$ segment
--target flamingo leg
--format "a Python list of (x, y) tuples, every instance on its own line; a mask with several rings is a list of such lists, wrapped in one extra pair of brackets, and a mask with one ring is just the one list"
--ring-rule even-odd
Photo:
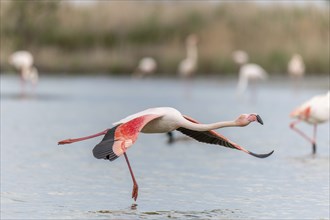
[(251, 103), (255, 104), (257, 100), (257, 86), (255, 80), (251, 80), (251, 89), (250, 93), (251, 93), (250, 99)]
[(169, 144), (173, 144), (174, 142), (173, 132), (169, 131), (171, 132), (167, 132), (168, 140), (167, 144), (168, 143)]
[(58, 142), (58, 145), (69, 144), (76, 142), (81, 141), (88, 139), (90, 139), (98, 136), (105, 135), (108, 131), (110, 129), (107, 129), (103, 131), (96, 134), (95, 134), (88, 136), (79, 138), (69, 139), (63, 140)]
[[(303, 132), (299, 129), (294, 126), (300, 122), (302, 121), (298, 119), (298, 120), (293, 122), (290, 124), (290, 128), (297, 132), (299, 134), (309, 142), (313, 145), (313, 154), (315, 154), (316, 150), (315, 138), (316, 134), (316, 127), (314, 127), (314, 138), (312, 139), (309, 137)], [(315, 151), (314, 149), (315, 147)]]
[(127, 163), (132, 179), (133, 183), (132, 197), (136, 202), (138, 195), (138, 185), (135, 179), (134, 174), (130, 165), (126, 152), (124, 152), (125, 159)]
[(313, 151), (312, 150), (313, 154), (316, 154), (316, 138), (317, 128), (317, 124), (314, 124), (314, 128), (313, 139), (312, 147)]
[(21, 70), (20, 77), (21, 91), (21, 96), (24, 97), (25, 95), (25, 81), (23, 77), (23, 70)]
[(184, 80), (185, 86), (185, 97), (186, 99), (190, 99), (191, 89), (192, 80), (192, 76), (188, 75), (190, 76), (185, 76)]

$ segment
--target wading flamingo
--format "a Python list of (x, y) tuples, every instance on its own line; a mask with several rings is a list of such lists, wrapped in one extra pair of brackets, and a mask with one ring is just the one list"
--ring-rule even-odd
[(197, 47), (198, 39), (196, 35), (192, 34), (187, 37), (186, 41), (187, 57), (183, 60), (181, 61), (179, 65), (178, 70), (180, 76), (185, 78), (190, 77), (194, 74), (197, 69), (198, 53)]
[(31, 53), (27, 51), (15, 51), (9, 58), (9, 63), (15, 67), (20, 73), (21, 83), (21, 92), (23, 96), (25, 93), (25, 85), (26, 83), (30, 83), (35, 87), (38, 82), (38, 73), (37, 69), (33, 66), (33, 57)]
[(187, 54), (186, 58), (179, 63), (178, 70), (179, 76), (184, 79), (185, 95), (188, 99), (190, 96), (190, 90), (192, 77), (195, 73), (197, 69), (198, 57), (198, 48), (197, 50), (198, 39), (196, 35), (192, 34), (187, 37), (186, 42), (186, 46)]
[(297, 54), (294, 54), (290, 60), (288, 64), (288, 71), (289, 75), (293, 78), (300, 78), (304, 76), (305, 72), (305, 66), (302, 58), (301, 55)]
[(242, 65), (247, 63), (248, 61), (248, 55), (245, 51), (239, 50), (235, 51), (234, 51), (232, 55), (233, 57), (234, 62), (241, 66)]
[(171, 145), (178, 142), (183, 141), (188, 141), (192, 140), (192, 138), (185, 136), (178, 137), (174, 137), (174, 135), (172, 131), (168, 132), (167, 133), (168, 141), (166, 142), (170, 145)]
[(133, 74), (134, 77), (141, 77), (152, 74), (156, 71), (157, 67), (157, 63), (155, 59), (151, 57), (143, 57), (139, 62), (138, 66)]
[(253, 114), (243, 114), (233, 121), (227, 121), (208, 124), (201, 124), (189, 117), (183, 115), (176, 109), (168, 107), (160, 107), (158, 108), (151, 108), (129, 116), (113, 124), (115, 127), (108, 129), (96, 134), (85, 137), (73, 139), (68, 139), (58, 142), (58, 144), (67, 144), (92, 138), (102, 135), (105, 135), (101, 142), (94, 147), (93, 154), (97, 159), (104, 159), (112, 161), (118, 158), (119, 156), (124, 155), (126, 161), (132, 178), (133, 184), (132, 198), (136, 200), (138, 196), (138, 187), (126, 153), (127, 149), (133, 145), (137, 139), (139, 132), (146, 133), (164, 133), (176, 130), (195, 139), (200, 142), (224, 146), (230, 148), (237, 149), (256, 157), (263, 158), (270, 156), (273, 152), (273, 151), (267, 154), (256, 154), (247, 150), (212, 130), (224, 127), (245, 126), (255, 121), (263, 124), (262, 120), (259, 115)]
[(293, 81), (294, 85), (293, 86), (295, 90), (298, 90), (300, 86), (300, 82), (303, 77), (305, 73), (305, 65), (301, 55), (297, 54), (294, 54), (290, 60), (288, 64), (288, 72), (290, 76)]
[[(247, 88), (249, 83), (252, 83), (252, 93), (256, 93), (256, 89), (254, 84), (258, 81), (267, 79), (268, 75), (266, 71), (260, 66), (256, 64), (252, 63), (247, 63), (248, 61), (248, 56), (246, 52), (242, 51), (238, 50), (240, 51), (235, 51), (233, 54), (233, 58), (236, 63), (240, 66), (239, 74), (239, 78), (237, 86), (237, 91), (238, 95), (242, 95), (245, 91)], [(256, 94), (252, 94), (252, 96), (255, 100)]]
[[(316, 142), (317, 124), (324, 123), (328, 121), (330, 112), (329, 114), (330, 109), (329, 107), (330, 91), (328, 91), (328, 93), (324, 95), (319, 95), (314, 97), (307, 101), (297, 108), (291, 112), (290, 116), (298, 119), (290, 124), (290, 128), (291, 128), (303, 137), (309, 142), (312, 144), (312, 153), (315, 154), (316, 152)], [(313, 138), (308, 137), (308, 136), (299, 129), (294, 126), (301, 121), (304, 121), (314, 126)]]

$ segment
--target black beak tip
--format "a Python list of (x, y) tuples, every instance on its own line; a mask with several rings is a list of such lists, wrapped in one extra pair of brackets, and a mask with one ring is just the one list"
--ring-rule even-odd
[(256, 115), (257, 120), (262, 126), (264, 124), (263, 121), (259, 115)]

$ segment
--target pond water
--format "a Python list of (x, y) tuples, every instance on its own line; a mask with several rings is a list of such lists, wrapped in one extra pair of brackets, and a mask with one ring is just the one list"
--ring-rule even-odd
[[(70, 77), (66, 76), (42, 76), (40, 83), (34, 94), (21, 98), (19, 78), (13, 75), (1, 75), (1, 219), (183, 219), (329, 219), (329, 123), (318, 126), (318, 147), (316, 156), (311, 156), (311, 145), (289, 128), (291, 110), (314, 95), (325, 93), (329, 88), (329, 77), (305, 79), (299, 92), (293, 92), (290, 82), (285, 78), (274, 78), (259, 86), (254, 102), (247, 96), (239, 99), (235, 94), (236, 84), (235, 79), (197, 79), (191, 83), (189, 98), (184, 88), (185, 83), (174, 79), (158, 79), (150, 78), (138, 80), (100, 76), (91, 77), (83, 76)], [(131, 114), (148, 108), (158, 106), (170, 106), (204, 123), (234, 119), (241, 113), (258, 113), (264, 121), (264, 126), (255, 123), (243, 128), (220, 128), (218, 132), (255, 153), (265, 153), (275, 150), (274, 154), (264, 159), (255, 158), (243, 152), (218, 146), (202, 144), (195, 141), (179, 141), (171, 146), (167, 144), (166, 134), (141, 134), (133, 147), (127, 153), (139, 185), (139, 196), (136, 202), (131, 199), (132, 181), (123, 156), (112, 162), (94, 159), (91, 151), (102, 137), (63, 146), (56, 145), (59, 140), (92, 134), (113, 126), (112, 123)], [(308, 134), (312, 134), (312, 126), (302, 123), (297, 125)], [(181, 138), (183, 134), (176, 132), (174, 137)]]

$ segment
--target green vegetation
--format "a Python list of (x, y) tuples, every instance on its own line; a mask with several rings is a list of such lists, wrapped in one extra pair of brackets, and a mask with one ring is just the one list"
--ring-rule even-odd
[(159, 72), (163, 74), (176, 74), (178, 64), (185, 56), (184, 38), (191, 33), (196, 33), (199, 37), (199, 73), (211, 73), (228, 74), (237, 72), (237, 68), (231, 58), (232, 51), (239, 49), (245, 50), (249, 53), (251, 61), (259, 64), (272, 74), (285, 73), (288, 61), (293, 53), (300, 53), (304, 58), (308, 73), (318, 74), (323, 73), (329, 74), (329, 3), (319, 7), (310, 5), (286, 6), (279, 4), (258, 4), (239, 2), (167, 2), (115, 1), (101, 1), (90, 4), (72, 4), (67, 1), (1, 1), (0, 6), (1, 32), (0, 63), (1, 71), (11, 70), (7, 62), (8, 55), (16, 50), (29, 50), (35, 55), (36, 65), (42, 72), (105, 73), (132, 73), (140, 58), (147, 56), (151, 56), (157, 59), (159, 66)]

